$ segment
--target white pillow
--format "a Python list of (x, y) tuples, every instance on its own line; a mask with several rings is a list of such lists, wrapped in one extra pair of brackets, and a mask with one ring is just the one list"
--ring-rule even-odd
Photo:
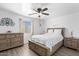
[(48, 33), (53, 33), (53, 30), (48, 30)]
[(55, 29), (54, 32), (55, 33), (61, 34), (61, 29)]

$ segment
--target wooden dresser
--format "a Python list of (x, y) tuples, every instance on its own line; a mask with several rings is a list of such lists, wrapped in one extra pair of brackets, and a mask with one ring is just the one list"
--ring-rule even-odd
[(77, 39), (73, 37), (68, 37), (70, 38), (65, 38), (64, 41), (64, 46), (67, 47), (79, 50), (79, 39)]
[(0, 51), (4, 50), (15, 47), (20, 46), (24, 44), (23, 41), (23, 33), (5, 33), (3, 34), (4, 33), (0, 34)]

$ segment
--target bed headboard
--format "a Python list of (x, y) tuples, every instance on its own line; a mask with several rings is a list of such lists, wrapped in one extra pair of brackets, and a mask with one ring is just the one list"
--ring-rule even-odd
[(64, 38), (64, 32), (65, 28), (51, 28), (47, 28), (47, 33), (49, 29), (50, 30), (53, 30), (53, 32), (56, 30), (60, 30), (61, 29), (61, 33)]

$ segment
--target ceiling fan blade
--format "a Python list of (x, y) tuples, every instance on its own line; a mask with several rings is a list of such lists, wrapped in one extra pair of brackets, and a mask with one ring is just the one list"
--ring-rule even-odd
[(29, 14), (29, 15), (33, 15), (38, 13), (31, 13), (33, 14)]
[(39, 12), (37, 10), (33, 9), (35, 12)]
[(45, 8), (41, 11), (45, 11), (49, 9), (48, 8)]
[(49, 15), (49, 13), (41, 13), (45, 15)]

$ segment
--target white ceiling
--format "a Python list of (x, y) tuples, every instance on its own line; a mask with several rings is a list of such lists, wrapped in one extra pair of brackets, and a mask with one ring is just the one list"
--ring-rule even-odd
[[(51, 17), (54, 17), (52, 18), (57, 17), (67, 15), (75, 13), (78, 13), (79, 11), (79, 3), (25, 3), (27, 4), (23, 3), (0, 3), (0, 10), (2, 8), (8, 10), (22, 15), (29, 16), (28, 14), (31, 13), (33, 13), (32, 9), (34, 8), (35, 9), (39, 7), (43, 8), (46, 7), (50, 10), (46, 11), (49, 12)], [(37, 17), (37, 15), (33, 15), (30, 17)]]
[(0, 3), (0, 9), (4, 9), (9, 11), (14, 12), (18, 14), (20, 14), (26, 16), (28, 15), (28, 12), (30, 12), (30, 3), (24, 4), (26, 3)]
[(62, 16), (71, 14), (79, 12), (79, 3), (50, 3), (48, 4), (49, 3), (45, 4), (47, 3), (43, 4), (38, 3), (40, 4), (32, 4), (33, 7), (31, 8), (35, 8), (42, 7), (42, 8), (46, 7), (50, 10), (47, 11), (51, 14), (49, 15), (53, 17), (51, 18)]
[(18, 3), (0, 3), (0, 9), (4, 9), (7, 10), (18, 13), (21, 12), (22, 12), (22, 4)]

